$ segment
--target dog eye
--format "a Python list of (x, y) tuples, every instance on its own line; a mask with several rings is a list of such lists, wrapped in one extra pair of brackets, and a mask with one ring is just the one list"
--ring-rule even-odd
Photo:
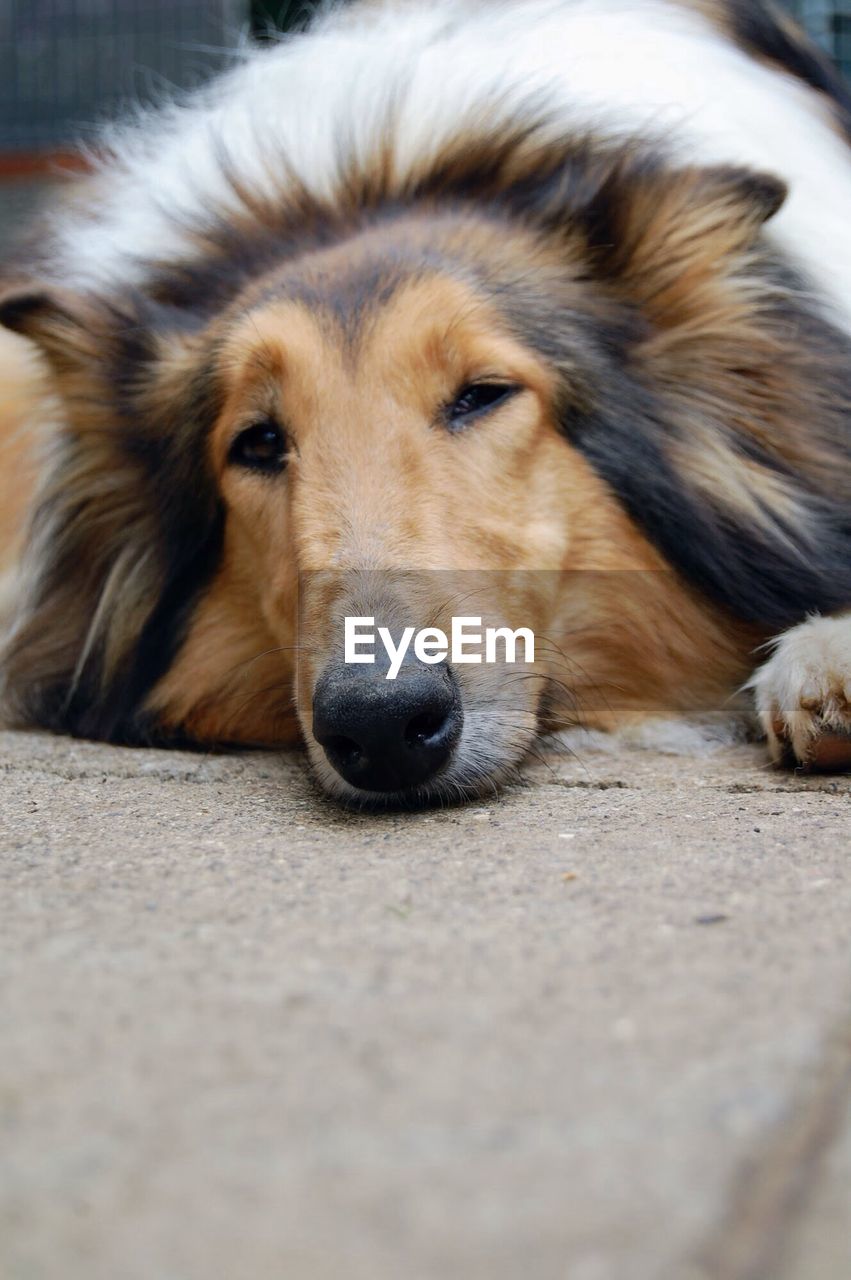
[(236, 436), (229, 449), (228, 458), (229, 463), (251, 470), (268, 474), (277, 474), (284, 469), (286, 462), (287, 441), (283, 430), (277, 423), (270, 419), (255, 424), (245, 429)]
[(521, 389), (514, 384), (502, 383), (488, 383), (484, 382), (471, 384), (463, 388), (457, 397), (446, 409), (446, 419), (449, 426), (456, 429), (462, 427), (475, 418), (495, 408), (516, 394)]

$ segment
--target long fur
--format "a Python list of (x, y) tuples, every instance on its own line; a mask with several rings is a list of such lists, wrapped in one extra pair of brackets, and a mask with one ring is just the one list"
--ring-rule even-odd
[[(40, 486), (4, 665), (6, 701), (19, 719), (130, 742), (157, 736), (145, 699), (169, 668), (194, 607), (220, 562), (224, 513), (202, 446), (226, 394), (212, 372), (223, 324), (254, 284), (282, 264), (405, 217), (435, 218), (433, 253), (448, 273), (475, 279), (508, 326), (563, 379), (557, 426), (614, 494), (648, 541), (698, 594), (757, 637), (851, 603), (851, 178), (849, 97), (825, 65), (762, 6), (667, 0), (399, 0), (325, 12), (310, 34), (251, 55), (207, 91), (111, 131), (96, 162), (97, 172), (39, 236), (30, 266), (0, 302), (0, 322), (41, 344), (68, 414)], [(533, 248), (527, 271), (450, 252), (439, 219), (468, 212), (483, 224), (518, 230)], [(577, 269), (570, 300), (534, 261), (560, 244)], [(381, 278), (359, 286), (374, 294)]]

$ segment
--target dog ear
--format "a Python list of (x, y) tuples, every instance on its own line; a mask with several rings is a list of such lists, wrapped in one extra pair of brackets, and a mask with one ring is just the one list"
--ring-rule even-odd
[(757, 245), (764, 224), (782, 207), (788, 191), (779, 177), (738, 167), (690, 168), (671, 170), (626, 161), (615, 166), (600, 184), (581, 216), (597, 270), (625, 292), (655, 326), (670, 327), (707, 314), (707, 292), (718, 279), (728, 277)]
[(49, 304), (49, 296), (46, 290), (26, 288), (19, 289), (13, 288), (5, 291), (0, 297), (0, 323), (11, 331), (27, 336), (32, 336), (31, 330), (33, 323)]
[(182, 366), (195, 355), (195, 338), (203, 324), (202, 318), (185, 309), (161, 304), (129, 289), (121, 303), (54, 287), (31, 284), (12, 286), (0, 293), (0, 325), (30, 340), (37, 345), (56, 375), (66, 375), (95, 366), (140, 364)]
[(35, 342), (56, 372), (67, 372), (93, 353), (94, 332), (96, 328), (94, 310), (85, 300), (69, 292), (46, 286), (29, 284), (7, 287), (0, 295), (0, 325)]

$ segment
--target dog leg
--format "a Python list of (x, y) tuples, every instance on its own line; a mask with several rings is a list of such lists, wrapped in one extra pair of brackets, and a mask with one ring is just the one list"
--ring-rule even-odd
[(782, 634), (775, 643), (773, 655), (751, 678), (748, 685), (754, 692), (757, 710), (774, 760), (830, 769), (851, 769), (851, 613), (835, 617), (814, 617)]

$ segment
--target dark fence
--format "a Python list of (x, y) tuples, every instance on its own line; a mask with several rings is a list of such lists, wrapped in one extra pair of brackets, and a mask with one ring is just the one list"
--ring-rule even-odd
[[(308, 0), (0, 0), (0, 151), (36, 151), (57, 148), (94, 132), (98, 124), (133, 103), (155, 100), (169, 88), (195, 86), (226, 64), (231, 50), (251, 30), (259, 39), (272, 28), (289, 29), (300, 25), (313, 7)], [(805, 22), (816, 40), (851, 72), (851, 0), (787, 0), (788, 6)]]
[(851, 0), (789, 0), (788, 6), (819, 43), (841, 67), (847, 76), (851, 77)]
[(98, 123), (132, 103), (156, 100), (168, 86), (191, 88), (219, 69), (247, 26), (247, 0), (87, 0), (0, 0), (0, 150), (32, 150), (59, 147), (94, 130)]

